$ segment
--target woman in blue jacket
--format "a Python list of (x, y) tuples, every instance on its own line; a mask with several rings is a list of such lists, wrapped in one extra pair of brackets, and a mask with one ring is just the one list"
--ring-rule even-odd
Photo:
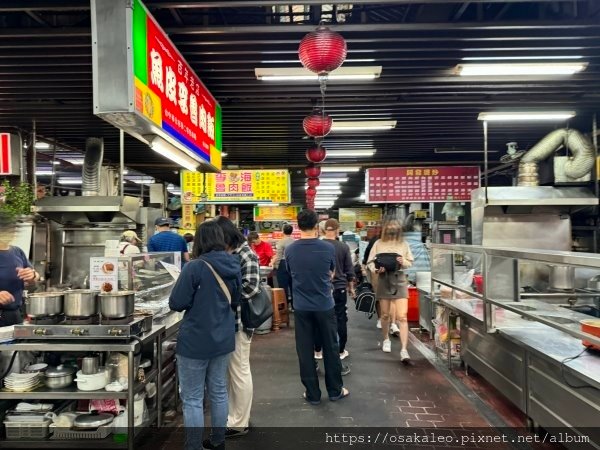
[[(169, 299), (171, 310), (185, 311), (177, 343), (177, 363), (186, 432), (185, 449), (224, 449), (225, 433), (228, 414), (227, 372), (230, 354), (235, 350), (235, 328), (234, 311), (240, 303), (241, 273), (239, 258), (226, 252), (226, 246), (222, 230), (213, 220), (200, 225), (195, 236), (193, 253), (195, 259), (185, 265)], [(204, 422), (203, 401), (206, 384), (210, 400), (212, 433), (209, 441), (202, 442)]]

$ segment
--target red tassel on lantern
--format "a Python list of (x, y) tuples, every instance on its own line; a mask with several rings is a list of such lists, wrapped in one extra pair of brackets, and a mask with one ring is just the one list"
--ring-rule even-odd
[(324, 74), (332, 71), (340, 67), (346, 59), (347, 47), (345, 39), (339, 34), (323, 26), (319, 26), (315, 31), (307, 34), (300, 43), (298, 52), (300, 61), (305, 68), (317, 74)]
[(316, 178), (320, 176), (321, 172), (321, 168), (313, 164), (309, 164), (305, 169), (305, 175), (310, 178)]
[(323, 115), (320, 111), (316, 110), (310, 115), (304, 118), (303, 123), (303, 127), (306, 134), (314, 138), (321, 138), (328, 135), (332, 129), (333, 119), (327, 115)]
[(307, 150), (306, 155), (307, 160), (314, 163), (319, 163), (325, 160), (326, 156), (327, 156), (325, 147), (318, 146), (317, 147), (313, 147)]
[(317, 188), (320, 184), (320, 180), (317, 178), (309, 178), (307, 181), (307, 185), (312, 188)]

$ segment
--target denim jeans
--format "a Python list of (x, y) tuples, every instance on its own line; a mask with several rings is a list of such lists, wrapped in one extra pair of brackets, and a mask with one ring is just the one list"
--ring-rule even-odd
[(207, 386), (211, 409), (211, 423), (212, 427), (210, 441), (217, 446), (225, 440), (225, 430), (227, 423), (228, 411), (227, 372), (230, 354), (207, 360), (201, 360), (188, 358), (178, 355), (177, 362), (180, 391), (183, 407), (185, 434), (185, 450), (202, 450), (202, 446), (204, 423), (204, 410), (203, 405), (205, 386)]

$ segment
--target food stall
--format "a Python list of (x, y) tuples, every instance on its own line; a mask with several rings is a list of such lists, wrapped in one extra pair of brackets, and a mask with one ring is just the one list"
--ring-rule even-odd
[[(547, 429), (568, 428), (591, 439), (596, 447), (600, 442), (597, 425), (600, 414), (600, 290), (597, 282), (600, 272), (600, 257), (596, 254), (544, 250), (434, 244), (432, 248), (432, 288), (435, 303), (451, 310), (453, 316), (459, 316), (460, 357), (468, 369), (472, 368), (495, 387), (527, 416), (530, 425)], [(482, 283), (465, 284), (462, 265), (465, 261), (470, 270), (482, 276)], [(448, 336), (452, 335), (454, 326), (449, 319), (444, 328)]]
[[(134, 438), (146, 427), (152, 425), (161, 426), (166, 402), (176, 397), (177, 385), (172, 339), (176, 335), (182, 315), (169, 310), (168, 298), (178, 271), (178, 259), (176, 253), (153, 253), (116, 257), (94, 257), (89, 259), (91, 290), (55, 290), (29, 294), (25, 301), (27, 318), (24, 324), (13, 326), (13, 336), (3, 335), (0, 353), (6, 364), (2, 371), (11, 372), (4, 379), (0, 394), (7, 445), (13, 448), (25, 448), (37, 439), (36, 447), (61, 448), (65, 440), (78, 442), (83, 446), (94, 440), (101, 445), (116, 443), (133, 448)], [(91, 410), (106, 414), (106, 422), (89, 418)], [(81, 424), (82, 419), (92, 421), (85, 425)]]

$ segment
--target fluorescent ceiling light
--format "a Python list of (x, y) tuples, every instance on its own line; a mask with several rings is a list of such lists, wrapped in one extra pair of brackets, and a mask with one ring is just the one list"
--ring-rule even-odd
[(84, 159), (82, 158), (59, 158), (71, 164), (76, 165), (83, 165), (84, 161)]
[(45, 142), (36, 142), (35, 144), (35, 148), (38, 149), (49, 149), (51, 145)]
[(338, 184), (334, 184), (330, 185), (319, 185), (316, 189), (320, 191), (327, 190), (331, 191), (335, 191), (340, 190), (340, 185)]
[(345, 166), (338, 165), (334, 166), (325, 166), (321, 167), (322, 174), (323, 173), (331, 173), (338, 172), (342, 173), (357, 172), (361, 170), (361, 166)]
[(59, 161), (52, 161), (52, 165), (59, 165), (62, 163)]
[(365, 201), (366, 199), (366, 194), (362, 193), (364, 194), (361, 194), (359, 198), (360, 200)]
[(228, 156), (228, 153), (226, 152), (221, 152), (221, 157), (224, 158)]
[(338, 121), (334, 120), (331, 130), (333, 132), (341, 132), (364, 131), (377, 131), (390, 130), (396, 127), (397, 121), (395, 120), (378, 120), (356, 121)]
[(576, 60), (583, 59), (583, 55), (571, 55), (565, 56), (553, 55), (548, 56), (505, 56), (483, 57), (463, 57), (462, 60), (465, 61), (494, 61), (517, 60)]
[(376, 150), (333, 150), (327, 149), (327, 157), (340, 158), (365, 157), (371, 157), (375, 154)]
[[(473, 150), (456, 148), (452, 147), (453, 148), (434, 148), (434, 153), (443, 154), (459, 154), (480, 153), (484, 153), (484, 150)], [(499, 151), (495, 150), (488, 150), (488, 153), (496, 153)]]
[(49, 176), (53, 175), (53, 171), (49, 170), (36, 170), (35, 175), (38, 176)]
[(329, 184), (336, 183), (334, 184), (344, 183), (348, 181), (348, 177), (330, 177), (322, 176), (320, 179), (320, 187), (324, 184)]
[(200, 164), (199, 161), (191, 157), (186, 153), (159, 136), (145, 136), (148, 141), (149, 145), (153, 150), (169, 159), (182, 167), (194, 172), (195, 172)]
[(506, 63), (484, 64), (465, 64), (457, 65), (455, 69), (456, 74), (462, 76), (539, 76), (562, 75), (571, 75), (582, 71), (587, 68), (588, 63), (568, 63), (554, 62), (552, 63)]
[(483, 121), (550, 121), (565, 120), (573, 117), (577, 114), (573, 111), (545, 111), (547, 112), (539, 111), (526, 112), (520, 111), (522, 112), (483, 112), (478, 115), (478, 120)]
[(168, 192), (170, 193), (177, 196), (177, 195), (181, 195), (182, 193), (182, 191), (180, 190), (173, 190)]
[[(295, 67), (291, 68), (255, 68), (256, 79), (264, 81), (318, 81), (319, 77), (318, 75), (302, 67)], [(331, 72), (328, 76), (328, 80), (332, 81), (339, 80), (372, 80), (381, 76), (382, 66), (374, 66), (352, 67), (344, 66)]]
[(82, 184), (82, 179), (80, 178), (59, 178), (58, 181), (59, 184), (64, 185), (78, 185)]

